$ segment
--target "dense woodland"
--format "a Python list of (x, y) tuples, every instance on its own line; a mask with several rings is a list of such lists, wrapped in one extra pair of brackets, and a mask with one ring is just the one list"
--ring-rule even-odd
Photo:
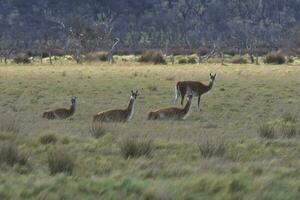
[(204, 51), (209, 51), (213, 48), (229, 52), (255, 52), (263, 53), (280, 48), (286, 48), (292, 53), (298, 53), (299, 40), (300, 0), (191, 0), (64, 0), (0, 0), (0, 50), (2, 57), (22, 51), (34, 53), (46, 52), (56, 54), (63, 54), (72, 52), (83, 53), (101, 50), (109, 50), (117, 37), (120, 41), (115, 50), (124, 53), (136, 53), (148, 49), (160, 49), (166, 54), (186, 53)]

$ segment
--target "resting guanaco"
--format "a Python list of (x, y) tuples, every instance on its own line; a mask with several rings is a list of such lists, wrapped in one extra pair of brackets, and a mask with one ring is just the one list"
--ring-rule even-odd
[(65, 119), (71, 117), (75, 112), (77, 97), (72, 97), (71, 100), (71, 105), (69, 109), (65, 108), (52, 109), (48, 110), (43, 113), (43, 118), (49, 119)]
[(149, 112), (148, 116), (148, 120), (160, 120), (169, 119), (178, 120), (185, 119), (187, 116), (190, 109), (191, 104), (193, 95), (192, 94), (188, 94), (187, 97), (187, 102), (184, 108), (179, 108), (173, 107), (160, 109), (152, 112)]
[(134, 92), (131, 89), (131, 95), (129, 103), (127, 108), (125, 109), (116, 109), (100, 112), (93, 117), (93, 121), (106, 122), (126, 122), (132, 119), (134, 112), (134, 110), (135, 102), (138, 96), (138, 91)]
[(191, 90), (194, 97), (198, 97), (198, 111), (200, 107), (200, 101), (201, 95), (210, 91), (213, 86), (214, 81), (216, 77), (216, 74), (212, 75), (210, 72), (209, 83), (210, 84), (206, 85), (197, 81), (178, 81), (175, 87), (175, 99), (174, 103), (176, 103), (180, 95), (181, 97), (181, 105), (183, 105), (183, 101), (185, 96), (186, 95), (188, 90)]

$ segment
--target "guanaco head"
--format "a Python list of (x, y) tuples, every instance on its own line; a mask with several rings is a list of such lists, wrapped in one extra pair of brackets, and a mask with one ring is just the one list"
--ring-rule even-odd
[(210, 79), (209, 77), (210, 82), (214, 82), (215, 78), (216, 78), (216, 74), (214, 74), (214, 75), (210, 73)]
[(77, 97), (75, 96), (74, 95), (71, 99), (71, 103), (74, 107), (76, 105)]
[(132, 89), (131, 91), (131, 99), (136, 100), (136, 98), (137, 98), (139, 94), (138, 95), (138, 91), (137, 89), (135, 93)]

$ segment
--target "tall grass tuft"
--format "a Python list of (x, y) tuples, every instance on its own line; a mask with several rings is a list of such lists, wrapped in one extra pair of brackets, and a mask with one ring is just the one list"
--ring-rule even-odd
[(19, 153), (18, 148), (16, 144), (12, 143), (8, 142), (10, 143), (7, 143), (1, 144), (0, 149), (0, 164), (4, 164), (4, 163), (11, 167), (18, 163), (21, 165), (25, 165), (27, 163), (27, 159), (23, 156), (20, 156)]
[(295, 114), (290, 113), (286, 113), (282, 115), (282, 120), (283, 118), (284, 122), (288, 123), (288, 122), (292, 123), (296, 123), (297, 121), (297, 115)]
[(198, 143), (198, 147), (201, 157), (205, 158), (218, 157), (222, 157), (225, 155), (226, 151), (225, 145), (223, 141), (214, 141), (207, 139), (205, 140), (199, 144)]
[(297, 136), (297, 129), (295, 125), (293, 124), (286, 124), (282, 126), (281, 129), (281, 133), (283, 138), (292, 138)]
[(3, 121), (1, 122), (0, 129), (1, 132), (12, 133), (18, 133), (20, 132), (20, 128), (19, 123), (16, 119), (9, 119), (5, 121)]
[(48, 160), (48, 165), (50, 172), (51, 176), (52, 175), (59, 173), (64, 173), (70, 175), (74, 172), (73, 171), (75, 164), (73, 157), (69, 154), (64, 151), (55, 151), (48, 153), (48, 157), (47, 162)]
[(149, 157), (153, 151), (154, 147), (153, 145), (153, 141), (149, 139), (145, 138), (142, 139), (138, 138), (131, 138), (127, 137), (122, 140), (120, 144), (120, 152), (123, 157), (123, 158), (127, 159), (130, 158), (134, 158), (144, 156)]
[(267, 54), (264, 60), (265, 63), (270, 64), (284, 64), (286, 61), (285, 56), (280, 52), (271, 52)]
[(275, 137), (275, 130), (273, 126), (268, 124), (263, 124), (261, 125), (260, 125), (258, 129), (258, 133), (261, 138), (270, 139), (274, 139)]
[(50, 144), (52, 143), (56, 143), (57, 141), (57, 137), (53, 134), (46, 134), (39, 137), (39, 142), (44, 145)]
[(106, 133), (106, 129), (102, 123), (93, 123), (90, 127), (89, 132), (91, 136), (97, 139), (105, 135)]
[(145, 51), (145, 53), (144, 51), (138, 61), (141, 62), (151, 63), (158, 64), (167, 64), (167, 63), (163, 55), (160, 51)]

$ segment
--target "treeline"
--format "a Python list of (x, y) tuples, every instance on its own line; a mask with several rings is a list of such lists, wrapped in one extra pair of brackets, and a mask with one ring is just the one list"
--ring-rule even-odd
[(188, 0), (87, 0), (83, 1), (77, 0), (1, 0), (0, 7), (0, 52), (2, 57), (7, 57), (20, 51), (35, 54), (72, 54), (75, 58), (84, 53), (102, 50), (109, 52), (116, 39), (121, 39), (115, 50), (121, 53), (136, 53), (148, 49), (159, 49), (165, 54), (180, 54), (191, 53), (208, 54), (213, 51), (235, 54), (241, 54), (247, 52), (251, 54), (262, 54), (285, 47), (290, 53), (298, 54), (300, 42), (299, 38), (300, 0)]

